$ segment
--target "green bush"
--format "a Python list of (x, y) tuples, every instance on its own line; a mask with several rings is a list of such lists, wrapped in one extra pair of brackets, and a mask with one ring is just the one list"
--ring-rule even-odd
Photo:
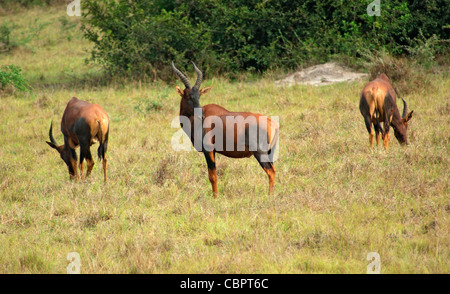
[(26, 92), (30, 91), (31, 88), (28, 83), (25, 79), (22, 74), (22, 69), (19, 67), (14, 65), (10, 65), (8, 66), (4, 66), (0, 67), (0, 90), (4, 90), (8, 85), (11, 85), (17, 89), (21, 91), (25, 91)]
[(204, 70), (216, 72), (238, 72), (244, 70), (259, 72), (272, 68), (295, 68), (302, 64), (326, 61), (340, 54), (358, 59), (362, 51), (384, 49), (393, 55), (411, 54), (407, 49), (418, 44), (418, 38), (427, 40), (433, 36), (438, 40), (449, 38), (449, 30), (444, 27), (449, 21), (449, 7), (444, 0), (414, 1), (407, 2), (402, 0), (382, 1), (381, 16), (376, 17), (367, 15), (367, 5), (373, 1), (338, 0), (306, 0), (302, 1), (282, 0), (275, 1), (255, 0), (232, 0), (224, 1), (202, 0), (157, 0), (153, 1), (139, 0), (132, 1), (118, 0), (84, 0), (82, 4), (83, 18), (83, 29), (85, 36), (95, 44), (91, 59), (102, 64), (113, 74), (139, 75), (161, 73), (157, 76), (164, 79), (170, 72), (170, 61), (174, 60), (180, 68), (184, 68), (190, 60), (196, 61)]
[(8, 25), (4, 24), (0, 25), (0, 52), (6, 52), (12, 49), (13, 45), (11, 41), (11, 29)]
[(202, 24), (191, 24), (187, 16), (183, 16), (181, 11), (168, 12), (164, 9), (156, 13), (148, 13), (154, 10), (154, 3), (147, 1), (88, 1), (83, 2), (83, 12), (87, 11), (84, 15), (85, 20), (82, 28), (86, 38), (94, 43), (95, 47), (92, 53), (92, 59), (102, 64), (113, 74), (136, 76), (142, 74), (153, 74), (168, 65), (172, 59), (179, 64), (188, 59), (196, 59), (200, 56), (205, 61), (211, 53), (208, 34)]

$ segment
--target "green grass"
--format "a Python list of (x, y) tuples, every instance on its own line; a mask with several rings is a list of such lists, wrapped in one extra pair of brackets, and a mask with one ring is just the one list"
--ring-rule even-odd
[[(408, 134), (410, 145), (402, 149), (392, 135), (389, 154), (380, 146), (372, 150), (368, 149), (368, 135), (358, 108), (360, 92), (365, 82), (318, 87), (307, 86), (277, 87), (270, 76), (251, 82), (243, 81), (232, 83), (220, 78), (206, 77), (203, 86), (213, 86), (212, 91), (201, 99), (202, 104), (217, 103), (233, 111), (251, 111), (280, 117), (280, 157), (275, 164), (277, 175), (274, 196), (267, 195), (268, 179), (254, 158), (235, 160), (218, 155), (219, 199), (213, 199), (204, 156), (195, 152), (174, 152), (169, 142), (177, 129), (170, 128), (171, 120), (178, 115), (179, 99), (173, 86), (160, 83), (103, 83), (98, 79), (91, 83), (87, 77), (101, 77), (100, 69), (84, 64), (90, 46), (75, 27), (69, 28), (70, 42), (60, 26), (66, 10), (56, 7), (31, 9), (12, 15), (0, 16), (0, 22), (14, 23), (17, 39), (39, 16), (38, 23), (49, 23), (36, 38), (27, 43), (27, 48), (19, 47), (11, 53), (0, 55), (0, 64), (15, 64), (24, 68), (24, 74), (34, 86), (34, 95), (7, 90), (0, 99), (0, 273), (65, 273), (68, 265), (67, 254), (74, 251), (81, 255), (81, 273), (366, 273), (367, 253), (375, 251), (381, 255), (381, 273), (449, 273), (449, 133), (449, 103), (450, 79), (444, 74), (430, 74), (431, 87), (417, 90), (405, 97), (411, 110), (415, 110)], [(55, 151), (47, 146), (49, 121), (59, 124), (66, 103), (73, 96), (100, 104), (109, 114), (111, 121), (109, 149), (109, 183), (103, 184), (101, 164), (96, 162), (91, 178), (79, 183), (71, 182), (64, 164)], [(62, 142), (62, 134), (54, 127), (56, 141)], [(75, 25), (80, 20), (69, 18)]]

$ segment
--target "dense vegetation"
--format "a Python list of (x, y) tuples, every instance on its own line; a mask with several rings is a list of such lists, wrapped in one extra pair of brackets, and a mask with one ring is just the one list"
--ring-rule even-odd
[(92, 59), (102, 64), (113, 73), (140, 74), (153, 74), (168, 66), (170, 59), (182, 64), (194, 59), (205, 68), (217, 72), (234, 72), (244, 70), (264, 71), (271, 68), (294, 68), (306, 63), (321, 62), (337, 56), (353, 59), (368, 50), (385, 50), (393, 55), (410, 54), (413, 49), (433, 37), (433, 55), (448, 51), (448, 42), (441, 41), (449, 38), (450, 31), (448, 27), (450, 10), (447, 0), (413, 1), (381, 1), (381, 16), (371, 16), (367, 15), (367, 5), (373, 1), (337, 1), (333, 0), (319, 1), (312, 0), (298, 1), (285, 0), (277, 1), (247, 0), (214, 1), (208, 0), (127, 1), (105, 0), (87, 0), (83, 2), (84, 22), (83, 30), (86, 37), (95, 44)]
[(4, 90), (8, 85), (11, 85), (17, 89), (23, 91), (27, 91), (31, 88), (30, 87), (28, 83), (24, 78), (22, 74), (22, 69), (19, 67), (14, 65), (11, 65), (7, 66), (1, 66), (0, 69), (0, 91)]

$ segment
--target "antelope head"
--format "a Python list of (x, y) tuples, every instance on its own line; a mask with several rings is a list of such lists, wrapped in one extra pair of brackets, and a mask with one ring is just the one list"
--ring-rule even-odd
[(200, 103), (200, 99), (201, 95), (208, 93), (212, 87), (208, 87), (200, 89), (200, 87), (203, 78), (203, 74), (200, 69), (198, 69), (194, 62), (193, 64), (194, 68), (197, 74), (197, 79), (193, 87), (192, 87), (184, 73), (177, 69), (172, 60), (172, 68), (175, 73), (180, 79), (183, 83), (185, 87), (184, 91), (180, 87), (176, 86), (176, 92), (182, 97), (180, 108), (180, 114), (188, 117), (194, 114), (194, 108), (201, 108)]
[(71, 177), (74, 176), (75, 172), (72, 165), (71, 160), (72, 157), (71, 152), (68, 147), (67, 149), (65, 145), (66, 144), (60, 145), (58, 145), (52, 134), (52, 122), (51, 124), (49, 134), (50, 142), (46, 141), (47, 144), (52, 148), (58, 151), (62, 160), (65, 162), (68, 168), (69, 173)]
[(404, 106), (402, 116), (399, 122), (391, 124), (394, 130), (394, 134), (400, 144), (408, 145), (407, 138), (408, 122), (412, 117), (414, 110), (412, 111), (408, 114), (408, 110), (406, 101), (402, 98), (402, 99)]

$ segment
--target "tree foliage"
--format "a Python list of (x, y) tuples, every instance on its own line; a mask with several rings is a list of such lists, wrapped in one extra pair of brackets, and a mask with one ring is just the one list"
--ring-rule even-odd
[(120, 73), (129, 75), (150, 74), (167, 70), (172, 60), (181, 66), (187, 65), (188, 61), (194, 60), (204, 68), (217, 72), (235, 72), (243, 70), (252, 70), (261, 72), (274, 67), (293, 68), (305, 63), (326, 61), (336, 55), (344, 55), (354, 59), (363, 50), (386, 50), (393, 54), (409, 54), (407, 48), (417, 43), (417, 38), (436, 38), (440, 40), (449, 38), (449, 9), (448, 0), (406, 1), (399, 0), (381, 1), (381, 16), (369, 16), (366, 10), (370, 0), (305, 0), (301, 1), (285, 0), (230, 0), (226, 1), (204, 0), (151, 0), (83, 0), (83, 29), (85, 36), (95, 44), (91, 59), (104, 65), (114, 74)]
[(25, 78), (23, 77), (21, 68), (15, 65), (7, 65), (9, 66), (4, 66), (0, 67), (0, 91), (5, 89), (8, 85), (11, 85), (18, 90), (28, 92), (31, 88)]

